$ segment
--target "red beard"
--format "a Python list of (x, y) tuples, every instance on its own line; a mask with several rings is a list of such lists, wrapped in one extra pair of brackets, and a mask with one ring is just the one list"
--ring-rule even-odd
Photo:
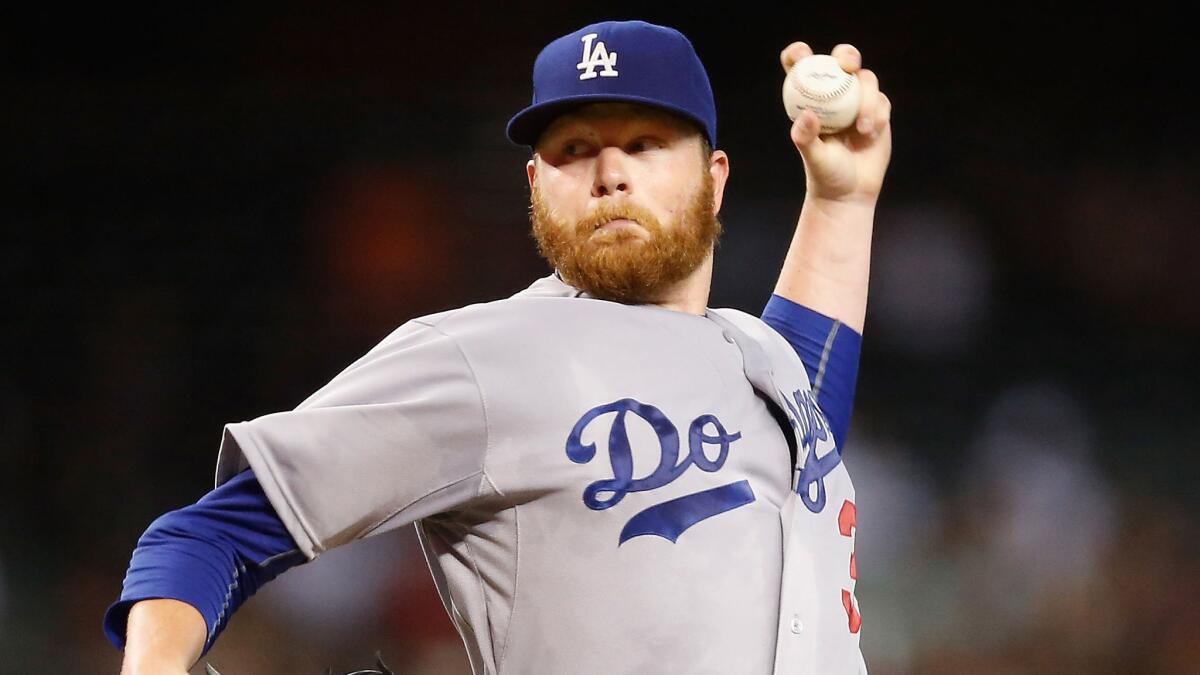
[[(702, 263), (717, 243), (722, 227), (713, 210), (713, 180), (705, 169), (699, 190), (676, 221), (665, 227), (646, 209), (631, 203), (616, 204), (605, 203), (574, 224), (568, 223), (551, 210), (535, 185), (531, 197), (532, 232), (540, 253), (559, 273), (566, 282), (596, 298), (632, 304), (653, 302), (662, 296), (667, 288), (687, 277)], [(650, 236), (632, 229), (601, 230), (601, 226), (617, 219), (635, 220)]]

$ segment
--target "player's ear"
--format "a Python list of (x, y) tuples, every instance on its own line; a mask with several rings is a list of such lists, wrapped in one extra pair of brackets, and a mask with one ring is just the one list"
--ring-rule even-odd
[(527, 163), (526, 167), (527, 171), (527, 177), (530, 189), (532, 190), (536, 175), (536, 161), (537, 157), (536, 154)]
[(730, 166), (727, 154), (721, 150), (715, 150), (710, 155), (708, 168), (713, 184), (713, 211), (714, 215), (718, 214), (722, 205), (724, 189), (730, 172)]

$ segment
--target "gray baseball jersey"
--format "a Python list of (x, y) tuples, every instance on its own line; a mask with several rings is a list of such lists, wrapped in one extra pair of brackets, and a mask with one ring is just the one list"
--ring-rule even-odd
[(309, 555), (414, 522), (447, 611), (463, 636), (474, 673), (764, 673), (820, 675), (863, 673), (853, 555), (854, 491), (799, 359), (786, 340), (756, 317), (730, 309), (709, 310), (705, 316), (590, 299), (551, 275), (508, 299), (410, 320), (293, 411), (226, 426), (217, 469), (218, 486), (249, 465), (297, 543)]

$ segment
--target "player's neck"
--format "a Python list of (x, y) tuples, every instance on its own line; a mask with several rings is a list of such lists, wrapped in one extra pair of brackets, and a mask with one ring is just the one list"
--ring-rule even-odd
[(648, 303), (666, 309), (703, 316), (706, 312), (710, 293), (713, 267), (713, 256), (712, 251), (688, 276), (667, 288), (658, 300)]

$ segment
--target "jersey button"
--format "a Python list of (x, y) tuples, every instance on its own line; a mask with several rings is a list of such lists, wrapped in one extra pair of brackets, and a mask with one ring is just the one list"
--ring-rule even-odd
[(725, 341), (733, 345), (735, 341), (733, 337), (727, 333), (723, 333), (723, 338), (724, 336)]
[(794, 615), (791, 621), (790, 627), (793, 634), (800, 634), (803, 630), (804, 627), (798, 615)]

